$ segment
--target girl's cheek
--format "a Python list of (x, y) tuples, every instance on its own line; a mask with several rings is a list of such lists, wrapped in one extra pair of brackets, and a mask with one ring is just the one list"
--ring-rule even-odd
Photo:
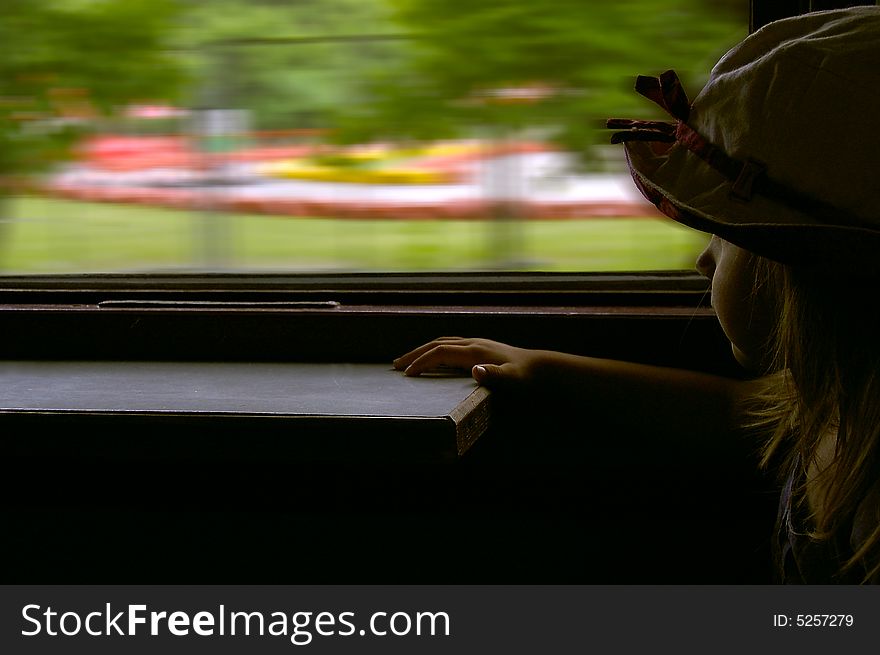
[(715, 272), (712, 285), (712, 305), (724, 333), (731, 345), (733, 354), (738, 363), (750, 371), (757, 372), (765, 358), (764, 350), (768, 335), (766, 315), (767, 311), (753, 296), (754, 278), (754, 271), (743, 265), (747, 260), (723, 261)]
[(767, 362), (769, 336), (771, 332), (771, 322), (764, 307), (757, 305), (752, 301), (743, 301), (732, 305), (727, 301), (722, 300), (716, 310), (723, 330), (731, 344), (733, 354), (738, 363), (751, 372), (761, 372), (762, 363)]

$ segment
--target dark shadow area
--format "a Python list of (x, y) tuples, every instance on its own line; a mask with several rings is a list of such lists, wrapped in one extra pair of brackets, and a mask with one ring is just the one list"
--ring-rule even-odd
[[(753, 453), (714, 448), (711, 434), (704, 449), (657, 439), (651, 428), (636, 434), (591, 408), (588, 399), (573, 412), (555, 411), (551, 399), (493, 397), (492, 426), (463, 457), (423, 461), (386, 444), (413, 437), (404, 427), (352, 440), (331, 425), (311, 424), (307, 450), (295, 445), (283, 423), (245, 417), (162, 420), (87, 418), (75, 421), (47, 414), (0, 413), (4, 442), (3, 506), (5, 583), (417, 583), (607, 583), (620, 584), (751, 583), (770, 582), (769, 547), (775, 513), (774, 483), (758, 474)], [(352, 296), (338, 309), (102, 308), (74, 292), (52, 291), (64, 305), (6, 305), (0, 316), (7, 360), (238, 361), (385, 362), (438, 335), (478, 335), (514, 344), (737, 375), (729, 347), (699, 287), (682, 294), (656, 293), (656, 300), (613, 290), (597, 305), (588, 297), (545, 290), (498, 305), (432, 304), (420, 294), (411, 304), (381, 305)], [(441, 296), (449, 304), (472, 300), (460, 289)], [(303, 301), (301, 294), (279, 292), (273, 300)], [(340, 297), (333, 289), (315, 299)]]
[[(17, 456), (5, 481), (5, 583), (489, 583), (733, 584), (770, 582), (769, 543), (775, 507), (771, 486), (747, 458), (706, 461), (638, 436), (616, 433), (613, 425), (586, 421), (575, 425), (521, 408), (515, 414), (500, 406), (495, 426), (462, 459), (444, 462), (384, 462), (353, 458), (299, 463), (279, 457), (234, 458), (224, 454), (223, 442), (235, 436), (256, 444), (267, 438), (257, 423), (247, 432), (214, 426), (200, 436), (196, 427), (170, 424), (146, 433), (134, 423), (105, 434), (97, 422), (88, 435), (48, 421), (26, 427), (28, 440), (75, 442), (81, 454), (62, 447)], [(87, 452), (86, 443), (100, 445), (102, 439), (155, 445), (126, 456), (108, 447), (104, 456)], [(203, 438), (205, 454), (169, 456), (162, 444)]]

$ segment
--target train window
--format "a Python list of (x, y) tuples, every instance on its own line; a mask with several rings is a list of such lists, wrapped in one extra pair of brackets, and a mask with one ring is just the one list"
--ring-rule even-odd
[(531, 3), (520, 0), (473, 3), (421, 0), (313, 0), (293, 4), (271, 0), (223, 0), (219, 2), (65, 0), (52, 3), (7, 2), (3, 32), (11, 53), (0, 65), (0, 285), (10, 303), (19, 290), (137, 288), (221, 292), (261, 289), (462, 289), (462, 284), (510, 292), (533, 287), (566, 290), (586, 286), (702, 290), (697, 277), (671, 278), (668, 271), (689, 271), (706, 237), (660, 217), (635, 189), (602, 124), (607, 116), (652, 117), (657, 110), (630, 88), (634, 75), (676, 68), (693, 98), (717, 57), (747, 32), (776, 17), (851, 3), (844, 1), (646, 0)]
[(661, 218), (631, 184), (619, 148), (610, 147), (602, 122), (609, 116), (653, 116), (651, 105), (631, 91), (633, 76), (674, 67), (696, 94), (714, 60), (748, 30), (748, 5), (742, 0), (628, 0), (618, 3), (508, 0), (489, 3), (377, 0), (315, 0), (293, 3), (262, 0), (103, 2), (66, 1), (51, 3), (13, 3), (4, 10), (14, 28), (8, 36), (18, 57), (4, 62), (0, 174), (14, 193), (4, 201), (0, 248), (0, 272), (7, 274), (215, 272), (614, 271), (689, 269), (705, 238)]
[[(601, 123), (609, 116), (663, 118), (631, 88), (634, 75), (676, 69), (693, 98), (717, 57), (747, 33), (778, 17), (856, 3), (843, 0), (484, 0), (217, 0), (203, 3), (178, 0), (4, 0), (0, 38), (7, 46), (0, 64), (0, 315), (3, 363), (14, 397), (1, 413), (14, 446), (13, 487), (34, 492), (12, 509), (18, 549), (45, 574), (129, 570), (130, 552), (115, 545), (131, 538), (156, 566), (208, 572), (235, 566), (269, 576), (294, 539), (302, 558), (354, 576), (406, 563), (401, 548), (418, 553), (455, 579), (486, 565), (493, 580), (522, 570), (568, 582), (596, 572), (613, 577), (624, 567), (634, 581), (731, 579), (739, 547), (752, 548), (754, 512), (764, 513), (766, 494), (753, 495), (752, 471), (719, 470), (673, 451), (681, 476), (650, 448), (633, 448), (614, 419), (573, 426), (560, 410), (531, 419), (510, 399), (492, 407), (493, 423), (462, 458), (422, 467), (340, 467), (338, 442), (320, 442), (321, 466), (277, 456), (277, 445), (299, 449), (263, 402), (290, 401), (298, 384), (276, 374), (331, 363), (376, 365), (390, 377), (390, 361), (412, 347), (443, 334), (478, 335), (520, 345), (741, 375), (707, 299), (705, 280), (690, 269), (707, 237), (674, 225), (638, 196)], [(143, 372), (161, 407), (180, 407), (169, 379), (205, 409), (203, 418), (179, 412), (170, 420), (136, 403), (137, 375)], [(616, 527), (640, 533), (630, 540), (601, 543), (592, 527), (609, 519), (588, 502), (600, 494), (613, 500), (607, 515), (627, 507)], [(695, 560), (673, 540), (654, 539), (655, 557), (645, 557), (644, 535), (676, 532), (690, 544), (714, 544)], [(52, 412), (83, 394), (91, 393), (79, 426)], [(525, 559), (507, 545), (549, 531), (553, 538)], [(60, 530), (89, 537), (63, 549), (74, 565), (54, 556)], [(355, 423), (371, 423), (394, 448), (403, 429), (389, 430), (357, 409)], [(728, 474), (738, 489), (729, 499), (692, 491), (715, 487)], [(493, 557), (449, 558), (462, 544), (482, 543)], [(274, 513), (290, 511), (290, 498), (298, 498), (301, 521), (281, 526)], [(609, 451), (584, 470), (582, 451), (598, 441)], [(192, 379), (226, 390), (207, 405)], [(343, 379), (331, 378), (327, 397), (344, 396)], [(482, 402), (466, 416), (485, 429)], [(459, 407), (419, 418), (447, 421)], [(351, 547), (367, 531), (388, 536)], [(335, 413), (320, 435), (338, 436)], [(103, 424), (110, 400), (122, 416)], [(707, 532), (705, 517), (717, 518), (718, 538)], [(354, 498), (357, 512), (330, 513)], [(630, 508), (651, 517), (651, 522), (630, 521)], [(678, 523), (655, 507), (681, 509)], [(568, 510), (590, 507), (590, 523)], [(192, 543), (181, 558), (168, 544)], [(638, 455), (649, 475), (632, 475)], [(658, 477), (676, 488), (661, 496)], [(131, 499), (106, 490), (134, 489)], [(618, 568), (604, 558), (615, 549)], [(581, 439), (584, 428), (602, 439)]]

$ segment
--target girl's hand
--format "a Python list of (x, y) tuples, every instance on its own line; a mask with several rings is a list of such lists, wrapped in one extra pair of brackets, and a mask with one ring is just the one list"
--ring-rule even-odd
[(515, 347), (486, 339), (451, 337), (441, 337), (417, 348), (392, 362), (395, 369), (404, 371), (407, 376), (417, 376), (423, 373), (446, 369), (456, 369), (469, 372), (478, 383), (488, 386), (499, 386), (510, 382), (521, 383), (530, 381), (535, 375), (540, 357), (539, 352)]

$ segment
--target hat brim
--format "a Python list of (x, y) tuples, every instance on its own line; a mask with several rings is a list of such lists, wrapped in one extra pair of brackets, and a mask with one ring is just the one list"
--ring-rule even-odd
[(742, 200), (733, 195), (731, 182), (698, 157), (679, 144), (633, 141), (625, 144), (625, 153), (631, 176), (640, 192), (665, 215), (678, 222), (703, 232), (714, 234), (751, 252), (782, 263), (829, 273), (880, 275), (880, 231), (868, 228), (824, 223), (805, 213), (769, 198), (756, 194), (749, 200)]

